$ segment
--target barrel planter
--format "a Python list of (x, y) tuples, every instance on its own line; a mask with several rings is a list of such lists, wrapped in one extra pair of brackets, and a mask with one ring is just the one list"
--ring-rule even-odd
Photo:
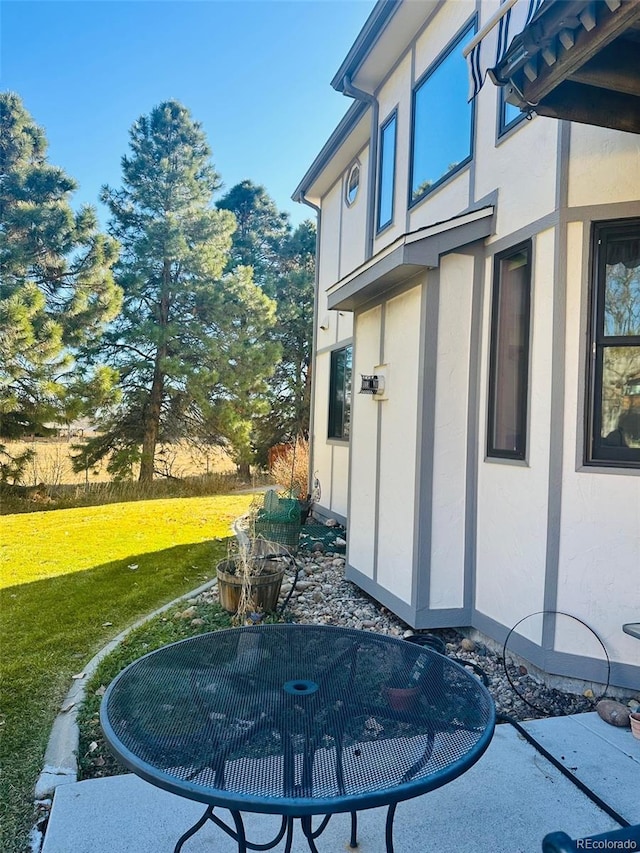
[[(249, 578), (250, 595), (256, 606), (265, 612), (271, 612), (276, 609), (286, 565), (282, 563), (275, 563), (263, 558), (254, 558), (252, 562), (252, 573)], [(217, 575), (219, 599), (221, 606), (230, 613), (236, 613), (239, 606), (242, 590), (245, 579), (241, 568), (235, 560), (225, 560), (218, 564), (216, 571)]]

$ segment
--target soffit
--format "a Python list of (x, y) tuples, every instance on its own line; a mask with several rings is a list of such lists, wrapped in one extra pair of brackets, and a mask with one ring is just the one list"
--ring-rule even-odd
[[(421, 0), (421, 2), (404, 2), (394, 5), (394, 11), (380, 27), (374, 38), (370, 37), (367, 50), (358, 52), (352, 49), (332, 80), (332, 86), (341, 92), (345, 74), (354, 85), (370, 93), (376, 92), (398, 60), (410, 46), (428, 18), (437, 7), (442, 4), (442, 0)], [(357, 40), (353, 48), (359, 44)]]
[(323, 197), (369, 142), (370, 134), (370, 122), (368, 105), (358, 102), (354, 102), (343, 119), (323, 147), (292, 195), (294, 201), (301, 201), (303, 196), (307, 200), (319, 206)]

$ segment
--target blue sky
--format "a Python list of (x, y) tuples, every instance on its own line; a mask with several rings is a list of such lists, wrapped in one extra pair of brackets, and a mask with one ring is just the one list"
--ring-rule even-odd
[(47, 132), (50, 162), (63, 167), (80, 185), (72, 203), (94, 203), (105, 223), (107, 212), (97, 201), (101, 184), (120, 185), (120, 158), (128, 150), (128, 132), (134, 120), (162, 101), (173, 98), (182, 102), (203, 126), (213, 152), (213, 162), (224, 183), (224, 192), (245, 177), (264, 185), (279, 207), (291, 213), (294, 225), (311, 214), (310, 209), (289, 200), (293, 190), (351, 102), (328, 85), (374, 5), (373, 0), (129, 0), (37, 0), (1, 0), (0, 5), (0, 89), (18, 92), (32, 116)]

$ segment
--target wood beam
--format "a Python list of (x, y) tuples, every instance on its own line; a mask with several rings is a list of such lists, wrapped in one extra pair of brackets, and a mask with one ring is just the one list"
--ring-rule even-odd
[(575, 31), (575, 43), (573, 48), (559, 56), (555, 64), (549, 67), (532, 82), (524, 81), (523, 95), (528, 103), (535, 104), (541, 101), (561, 82), (575, 73), (581, 67), (640, 18), (640, 0), (625, 0), (615, 12), (610, 12), (604, 2), (601, 8), (601, 18), (597, 25), (589, 31), (581, 29)]
[(535, 108), (536, 114), (635, 133), (640, 133), (640, 97), (581, 84), (570, 81), (565, 81), (548, 94)]
[(631, 95), (640, 96), (640, 42), (628, 41), (619, 38), (615, 43), (608, 45), (571, 75), (571, 80), (588, 85), (620, 92)]

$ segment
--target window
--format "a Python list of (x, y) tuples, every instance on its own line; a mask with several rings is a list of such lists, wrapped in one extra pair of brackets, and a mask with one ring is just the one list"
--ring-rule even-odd
[(590, 386), (587, 403), (587, 423), (588, 427), (587, 462), (623, 466), (640, 467), (640, 219), (610, 223), (595, 223), (592, 256), (593, 296), (591, 318)]
[(472, 155), (472, 126), (473, 104), (467, 102), (468, 92), (467, 64), (462, 55), (461, 44), (474, 30), (472, 26), (465, 29), (443, 57), (429, 70), (414, 91), (413, 106), (413, 129), (410, 198), (410, 204), (417, 202), (444, 179), (458, 170), (470, 160)]
[(380, 230), (392, 222), (393, 218), (394, 200), (395, 164), (396, 144), (397, 112), (394, 112), (382, 127), (380, 136), (379, 189), (377, 219), (377, 229)]
[(488, 456), (524, 460), (526, 452), (530, 308), (531, 243), (527, 243), (499, 254), (495, 257), (491, 333), (491, 349), (489, 383)]
[(349, 171), (345, 191), (345, 199), (347, 206), (353, 205), (357, 197), (360, 180), (360, 167), (359, 163), (354, 163)]
[(499, 135), (502, 135), (516, 126), (523, 120), (526, 119), (526, 113), (522, 112), (519, 108), (507, 102), (505, 98), (505, 90), (503, 86), (499, 90), (499, 108), (500, 112)]
[(350, 431), (351, 397), (352, 375), (352, 347), (348, 346), (331, 352), (330, 387), (329, 416), (328, 438), (348, 440)]

